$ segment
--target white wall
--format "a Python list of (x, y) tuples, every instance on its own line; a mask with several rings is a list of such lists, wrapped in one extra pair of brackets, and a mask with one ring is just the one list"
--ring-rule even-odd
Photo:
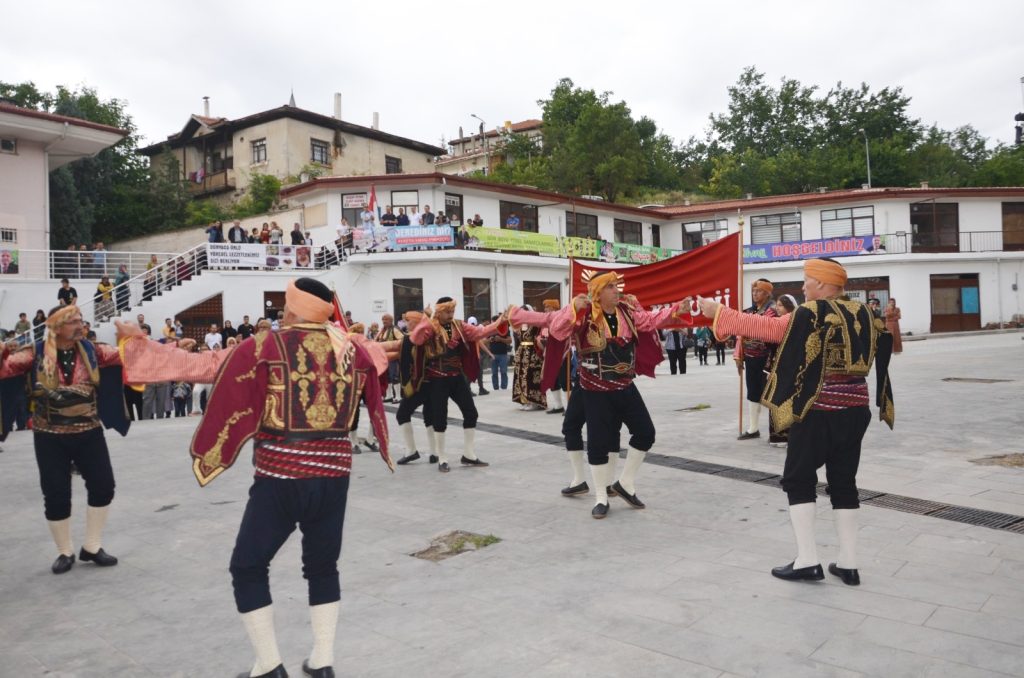
[(42, 144), (18, 139), (16, 154), (0, 153), (0, 227), (17, 229), (17, 243), (4, 243), (4, 248), (17, 249), (48, 249), (48, 226), (45, 209), (49, 184), (48, 179), (48, 170)]

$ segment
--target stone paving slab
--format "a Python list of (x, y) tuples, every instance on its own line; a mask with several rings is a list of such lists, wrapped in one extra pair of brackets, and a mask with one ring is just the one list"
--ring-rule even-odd
[[(608, 520), (590, 519), (591, 497), (564, 499), (557, 492), (568, 480), (565, 456), (556, 445), (522, 439), (519, 432), (556, 436), (562, 419), (539, 412), (519, 412), (506, 391), (477, 398), (482, 422), (502, 425), (509, 435), (480, 431), (477, 446), (490, 469), (457, 468), (445, 476), (420, 461), (391, 475), (372, 453), (355, 458), (341, 565), (343, 594), (337, 651), (339, 676), (708, 676), (1003, 676), (1024, 674), (1024, 535), (866, 505), (861, 512), (861, 588), (846, 587), (834, 579), (803, 585), (774, 580), (767, 570), (791, 559), (794, 549), (783, 495), (777, 487), (647, 463), (638, 484), (648, 509), (636, 512), (615, 499)], [(206, 489), (195, 484), (186, 451), (195, 418), (137, 423), (127, 438), (108, 435), (118, 486), (104, 545), (122, 564), (106, 571), (83, 563), (59, 578), (48, 572), (54, 553), (44, 521), (30, 434), (13, 433), (0, 456), (0, 676), (88, 678), (95, 676), (233, 676), (252, 662), (247, 640), (234, 610), (227, 564), (251, 479), (247, 455)], [(897, 431), (873, 423), (865, 440), (860, 479), (863, 488), (1024, 516), (1024, 470), (971, 464), (970, 459), (1021, 450), (1023, 436), (1024, 344), (1017, 333), (909, 342), (892, 368), (897, 401)], [(697, 367), (691, 358), (688, 374), (639, 382), (658, 429), (657, 453), (778, 474), (784, 453), (759, 441), (735, 442), (736, 377), (733, 367)], [(298, 538), (283, 547), (271, 571), (278, 637), (289, 672), (297, 677), (311, 641)], [(435, 563), (409, 557), (434, 537), (453, 528), (498, 535), (501, 543)], [(826, 563), (838, 550), (826, 500), (818, 505), (818, 551)], [(979, 385), (940, 381), (943, 376), (993, 376), (1014, 380), (1008, 384)], [(75, 479), (75, 545), (84, 533), (84, 487)], [(449, 449), (457, 457), (463, 436), (451, 427)], [(702, 402), (709, 410), (678, 412)]]

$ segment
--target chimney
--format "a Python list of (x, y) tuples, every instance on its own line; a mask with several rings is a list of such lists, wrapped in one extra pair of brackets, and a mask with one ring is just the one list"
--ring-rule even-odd
[(924, 181), (920, 182), (920, 188), (923, 189), (928, 189), (929, 187), (929, 182), (927, 181)]
[(210, 96), (203, 96), (203, 113), (204, 117), (210, 117)]
[(375, 130), (379, 130), (379, 112), (373, 112), (372, 123), (371, 127)]
[(748, 193), (750, 192), (746, 193), (746, 198), (747, 200), (751, 200), (753, 197), (753, 193)]
[(342, 96), (340, 92), (334, 92), (334, 118), (338, 120), (342, 120)]
[(504, 121), (504, 127), (506, 132), (511, 132), (512, 130), (512, 125), (511, 121)]

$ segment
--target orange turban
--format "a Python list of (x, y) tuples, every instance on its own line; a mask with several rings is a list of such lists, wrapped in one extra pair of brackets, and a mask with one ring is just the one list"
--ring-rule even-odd
[(47, 319), (45, 324), (49, 329), (54, 331), (72, 319), (73, 315), (80, 314), (80, 308), (75, 304), (71, 304), (62, 307), (52, 313)]
[(588, 294), (591, 299), (596, 299), (604, 288), (611, 284), (620, 284), (622, 278), (619, 274), (610, 271), (593, 277), (588, 281)]
[(762, 280), (756, 280), (752, 285), (753, 288), (759, 289), (769, 294), (771, 294), (773, 290), (773, 285), (769, 282)]
[(556, 299), (545, 299), (543, 302), (543, 306), (546, 311), (554, 311), (560, 309), (560, 301)]
[(403, 316), (403, 318), (407, 324), (407, 326), (410, 331), (424, 318), (424, 313), (417, 311), (407, 311)]
[(442, 311), (447, 311), (454, 312), (457, 302), (453, 300), (448, 302), (438, 303), (435, 307), (435, 312)]
[(332, 304), (314, 295), (299, 289), (292, 280), (288, 282), (285, 293), (285, 306), (293, 313), (307, 322), (324, 323), (334, 314), (334, 308)]
[(830, 284), (841, 288), (844, 287), (847, 281), (847, 273), (842, 265), (837, 262), (818, 259), (810, 259), (805, 262), (804, 269), (805, 274), (825, 284)]
[(349, 334), (364, 334), (365, 330), (364, 324), (358, 321), (349, 327)]

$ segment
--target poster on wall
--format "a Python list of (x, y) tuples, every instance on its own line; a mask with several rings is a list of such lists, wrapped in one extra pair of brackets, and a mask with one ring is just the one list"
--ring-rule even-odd
[(744, 263), (758, 263), (828, 257), (855, 256), (865, 254), (885, 254), (885, 248), (880, 235), (869, 235), (826, 239), (744, 245)]
[(207, 247), (208, 267), (213, 268), (252, 268), (285, 270), (292, 269), (313, 269), (312, 256), (312, 248), (308, 246), (220, 243), (209, 243)]
[(394, 250), (402, 250), (423, 247), (454, 247), (454, 230), (449, 226), (419, 226), (417, 227), (399, 227), (387, 229), (388, 248)]
[(356, 194), (347, 194), (343, 195), (343, 209), (350, 209), (363, 208), (368, 204), (367, 199), (367, 194), (363, 193)]
[(20, 255), (19, 250), (15, 249), (0, 248), (0, 274), (15, 274), (19, 273), (19, 263)]

